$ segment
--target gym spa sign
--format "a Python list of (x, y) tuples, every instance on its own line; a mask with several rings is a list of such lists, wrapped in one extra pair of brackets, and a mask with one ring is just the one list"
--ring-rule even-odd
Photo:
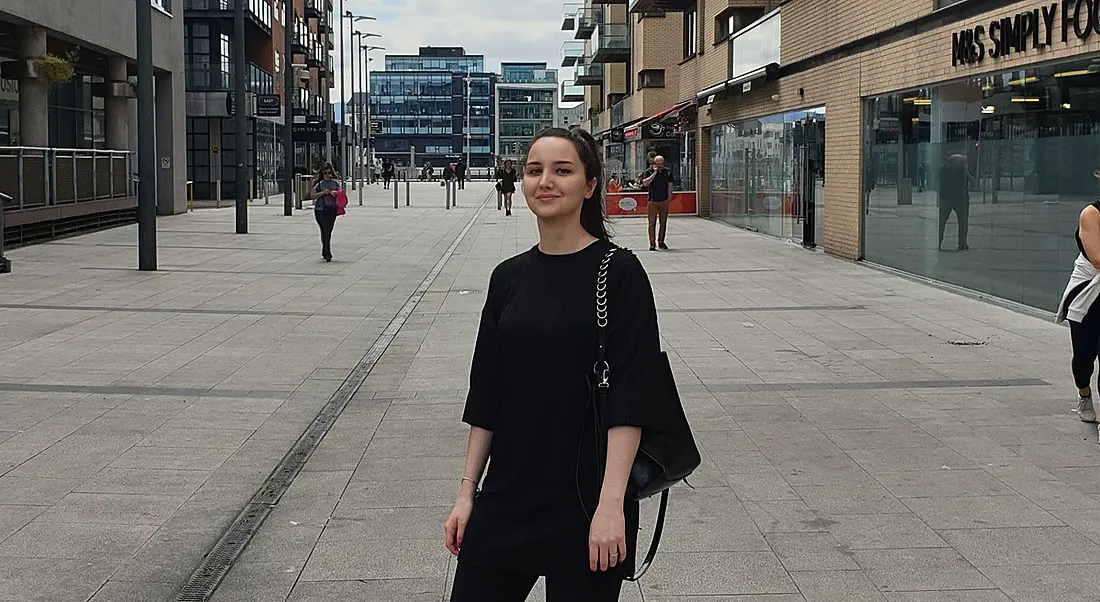
[(1060, 28), (1060, 43), (1069, 43), (1071, 32), (1076, 39), (1086, 40), (1094, 33), (1100, 36), (1100, 0), (1069, 0), (1065, 2), (1054, 2), (1032, 10), (1022, 12), (954, 33), (952, 48), (952, 66), (979, 64), (987, 58), (998, 59), (1012, 54), (1025, 52), (1030, 48), (1040, 49), (1055, 45), (1056, 29)]

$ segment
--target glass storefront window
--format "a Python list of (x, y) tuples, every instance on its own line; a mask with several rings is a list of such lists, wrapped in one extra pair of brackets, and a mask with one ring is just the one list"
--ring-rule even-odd
[(1080, 209), (1097, 198), (1098, 184), (1092, 173), (1100, 166), (1100, 71), (1091, 60), (1016, 70), (873, 98), (866, 100), (863, 187), (864, 259), (1053, 312), (1077, 252), (1073, 235)]
[[(825, 108), (804, 110), (712, 127), (710, 131), (711, 139), (710, 202), (712, 217), (740, 227), (802, 242), (820, 241), (823, 221), (825, 164), (824, 158)], [(805, 230), (807, 222), (813, 223), (812, 231)]]

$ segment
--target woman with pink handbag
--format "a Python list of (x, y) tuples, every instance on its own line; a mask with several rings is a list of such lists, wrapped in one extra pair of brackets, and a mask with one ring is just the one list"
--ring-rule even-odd
[[(332, 262), (331, 239), (337, 216), (343, 214), (347, 203), (346, 195), (332, 165), (326, 161), (317, 171), (313, 180), (310, 194), (310, 198), (314, 201), (314, 209), (315, 217), (320, 228), (322, 247), (322, 256), (325, 262)], [(343, 204), (339, 201), (343, 197)]]

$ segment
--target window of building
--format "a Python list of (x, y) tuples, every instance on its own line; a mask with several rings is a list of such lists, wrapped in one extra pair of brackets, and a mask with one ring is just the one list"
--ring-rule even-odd
[(219, 55), (220, 61), (220, 77), (219, 81), (222, 88), (229, 88), (232, 86), (231, 73), (231, 45), (229, 35), (225, 33), (221, 33), (219, 37), (220, 43), (220, 51)]
[(1078, 251), (1072, 234), (1081, 208), (1096, 200), (1096, 158), (1100, 152), (1100, 84), (1087, 59), (1008, 71), (870, 98), (865, 105), (863, 176), (864, 256), (870, 261), (1049, 311), (1056, 306)]
[(683, 20), (683, 58), (688, 59), (695, 56), (698, 51), (698, 11), (697, 4), (693, 3), (684, 13)]
[(765, 7), (731, 7), (719, 13), (715, 20), (715, 44), (723, 42), (731, 36), (764, 16), (767, 12)]
[(639, 74), (638, 78), (639, 82), (639, 89), (646, 88), (665, 88), (665, 69), (643, 69)]

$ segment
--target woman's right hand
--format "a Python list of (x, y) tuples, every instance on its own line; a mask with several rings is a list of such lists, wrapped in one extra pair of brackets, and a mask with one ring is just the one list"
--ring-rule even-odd
[(448, 518), (445, 523), (445, 546), (454, 556), (458, 556), (461, 548), (464, 534), (472, 509), (472, 500), (465, 497), (461, 497), (456, 502)]

